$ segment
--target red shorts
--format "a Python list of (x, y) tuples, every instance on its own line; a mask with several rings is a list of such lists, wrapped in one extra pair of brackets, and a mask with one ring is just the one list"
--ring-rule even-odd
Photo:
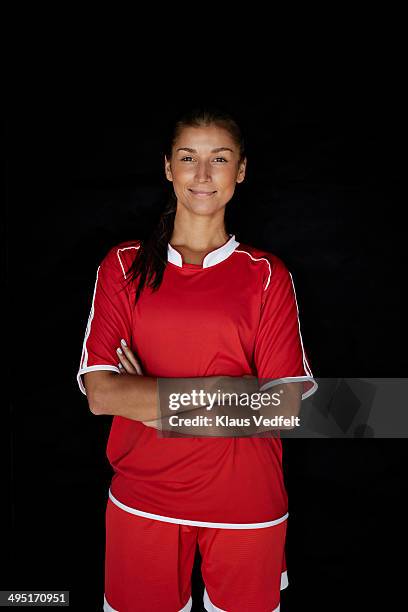
[(108, 498), (106, 513), (106, 543), (104, 612), (189, 612), (192, 606), (191, 587), (191, 577), (197, 542), (202, 559), (201, 571), (205, 587), (203, 604), (207, 612), (278, 612), (280, 608), (280, 590), (287, 586), (285, 547), (287, 520), (269, 527), (253, 529), (229, 529), (192, 526), (166, 522), (133, 514), (119, 507)]

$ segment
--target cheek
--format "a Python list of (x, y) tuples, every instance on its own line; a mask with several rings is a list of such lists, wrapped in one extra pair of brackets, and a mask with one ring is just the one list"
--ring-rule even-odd
[(190, 169), (186, 169), (182, 171), (179, 170), (175, 173), (173, 173), (173, 181), (179, 184), (182, 184), (191, 181), (191, 177), (194, 176), (194, 172)]
[(228, 168), (228, 171), (220, 172), (216, 175), (213, 177), (218, 180), (220, 185), (221, 185), (226, 189), (234, 188), (236, 183), (237, 175), (237, 173), (233, 170), (229, 170)]

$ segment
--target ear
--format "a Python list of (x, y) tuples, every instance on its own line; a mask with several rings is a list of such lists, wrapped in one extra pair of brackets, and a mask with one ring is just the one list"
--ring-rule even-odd
[(170, 162), (167, 160), (166, 155), (164, 159), (165, 163), (165, 174), (167, 179), (172, 182), (173, 180), (172, 175)]
[(245, 157), (244, 160), (240, 163), (238, 172), (236, 182), (239, 183), (243, 182), (244, 178), (245, 178), (246, 168), (247, 159)]

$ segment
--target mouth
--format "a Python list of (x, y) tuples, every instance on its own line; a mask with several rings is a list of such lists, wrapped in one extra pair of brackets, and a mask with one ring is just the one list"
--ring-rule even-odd
[(217, 191), (202, 191), (189, 189), (189, 190), (194, 196), (201, 197), (209, 197), (213, 195)]

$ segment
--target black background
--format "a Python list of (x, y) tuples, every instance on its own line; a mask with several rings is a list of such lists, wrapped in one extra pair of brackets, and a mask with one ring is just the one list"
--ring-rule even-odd
[[(100, 610), (103, 593), (104, 515), (111, 470), (104, 453), (112, 417), (94, 417), (77, 386), (76, 377), (97, 267), (109, 248), (119, 241), (145, 237), (157, 218), (167, 187), (163, 172), (162, 141), (168, 121), (193, 103), (185, 98), (164, 103), (143, 94), (134, 105), (81, 105), (81, 101), (46, 99), (12, 109), (7, 122), (8, 154), (7, 170), (8, 220), (6, 257), (11, 300), (10, 410), (11, 422), (8, 445), (11, 464), (3, 479), (10, 487), (6, 511), (12, 537), (12, 554), (1, 580), (1, 589), (69, 589), (72, 610)], [(298, 297), (303, 339), (315, 377), (405, 377), (406, 355), (403, 288), (406, 227), (404, 223), (399, 139), (400, 121), (396, 102), (368, 87), (357, 88), (331, 86), (257, 97), (245, 103), (239, 95), (207, 99), (234, 113), (246, 132), (248, 161), (246, 180), (228, 205), (228, 224), (239, 240), (279, 255), (292, 273)], [(401, 587), (398, 577), (403, 572), (396, 554), (406, 554), (401, 542), (406, 518), (402, 503), (405, 491), (405, 439), (284, 440), (285, 477), (289, 495), (287, 558), (290, 586), (282, 592), (281, 611), (359, 609), (363, 605), (389, 601)], [(201, 610), (202, 585), (197, 554), (193, 583), (194, 611)]]

